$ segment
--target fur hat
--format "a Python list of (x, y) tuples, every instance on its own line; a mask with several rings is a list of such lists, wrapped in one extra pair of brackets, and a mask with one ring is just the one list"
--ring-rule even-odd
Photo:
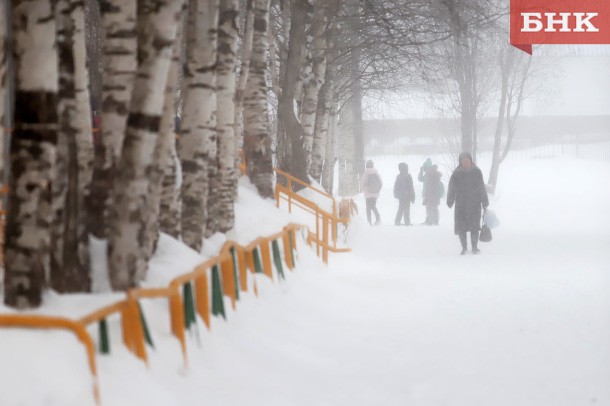
[(462, 163), (460, 162), (464, 159), (468, 159), (472, 162), (473, 162), (472, 155), (468, 152), (463, 152), (459, 155), (458, 162), (458, 163)]

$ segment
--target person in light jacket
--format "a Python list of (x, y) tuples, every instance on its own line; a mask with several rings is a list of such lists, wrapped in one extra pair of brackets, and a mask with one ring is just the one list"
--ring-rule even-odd
[(365, 166), (365, 170), (360, 179), (360, 186), (365, 198), (366, 204), (367, 221), (372, 225), (371, 213), (374, 213), (376, 218), (375, 225), (379, 225), (381, 221), (379, 213), (376, 204), (381, 189), (383, 185), (381, 178), (378, 172), (374, 167), (374, 161), (368, 160)]
[(439, 210), (440, 201), (444, 196), (445, 191), (444, 186), (441, 180), (442, 175), (438, 169), (438, 165), (431, 165), (424, 176), (423, 201), (426, 208), (426, 220), (425, 224), (430, 225), (438, 225), (440, 217)]
[(399, 202), (398, 211), (395, 220), (395, 225), (401, 225), (401, 218), (404, 217), (404, 225), (408, 226), (411, 225), (410, 216), (410, 212), (411, 204), (415, 202), (415, 195), (412, 176), (409, 173), (407, 164), (403, 162), (398, 165), (399, 173), (396, 178), (394, 186), (394, 196)]
[(459, 155), (459, 165), (454, 171), (450, 179), (447, 194), (447, 204), (450, 209), (455, 204), (454, 218), (455, 222), (454, 230), (455, 234), (459, 236), (462, 248), (461, 254), (464, 255), (467, 250), (467, 232), (471, 233), (472, 254), (477, 254), (481, 251), (478, 248), (478, 240), (481, 221), (482, 207), (487, 208), (489, 204), (488, 198), (481, 170), (473, 163), (471, 153), (464, 152)]

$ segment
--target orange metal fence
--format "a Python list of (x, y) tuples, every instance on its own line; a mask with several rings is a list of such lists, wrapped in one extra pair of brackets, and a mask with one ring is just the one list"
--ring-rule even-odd
[[(337, 204), (335, 198), (327, 193), (275, 167), (273, 168), (277, 178), (282, 177), (285, 181), (285, 186), (278, 182), (275, 186), (276, 207), (280, 207), (280, 203), (283, 201), (287, 202), (289, 212), (292, 212), (293, 206), (297, 207), (314, 216), (315, 225), (313, 230), (308, 230), (307, 242), (315, 244), (316, 248), (316, 253), (326, 264), (328, 261), (328, 253), (351, 252), (349, 248), (337, 246), (337, 240), (338, 228), (341, 226), (347, 227), (350, 220), (349, 218), (339, 218), (337, 214)], [(294, 184), (297, 184), (307, 189), (328, 200), (332, 206), (332, 212), (325, 210), (314, 202), (300, 195), (294, 191)], [(246, 165), (242, 162), (239, 167), (244, 175), (246, 172)]]
[[(267, 237), (260, 237), (244, 247), (232, 241), (225, 243), (220, 254), (200, 264), (192, 272), (175, 277), (166, 288), (137, 288), (126, 292), (126, 298), (96, 310), (76, 320), (60, 317), (22, 314), (0, 314), (0, 326), (9, 328), (64, 329), (72, 331), (79, 339), (85, 348), (94, 383), (93, 392), (97, 404), (101, 405), (97, 374), (94, 342), (87, 330), (88, 325), (104, 322), (109, 316), (117, 314), (120, 318), (123, 342), (127, 349), (147, 364), (146, 342), (143, 312), (139, 306), (139, 299), (161, 298), (168, 300), (169, 306), (171, 332), (180, 342), (184, 363), (188, 366), (185, 331), (185, 318), (186, 299), (180, 292), (180, 288), (193, 282), (195, 291), (194, 298), (196, 311), (209, 329), (211, 310), (209, 291), (208, 271), (217, 266), (220, 271), (220, 286), (221, 296), (228, 296), (234, 309), (237, 298), (237, 286), (243, 291), (248, 291), (248, 269), (252, 273), (261, 272), (273, 280), (273, 267), (271, 257), (270, 244), (275, 244), (274, 256), (279, 260), (279, 245), (277, 241), (282, 240), (285, 264), (290, 270), (294, 268), (294, 252), (296, 248), (296, 232), (301, 229), (300, 225), (290, 224), (280, 232)], [(263, 261), (257, 260), (259, 253)], [(256, 284), (253, 290), (256, 294)]]

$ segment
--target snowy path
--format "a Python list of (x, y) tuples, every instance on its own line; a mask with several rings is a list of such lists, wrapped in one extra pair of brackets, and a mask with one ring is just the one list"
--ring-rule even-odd
[[(459, 247), (448, 226), (435, 229), (422, 227), (400, 228), (387, 226), (369, 230), (372, 244), (355, 247), (354, 253), (335, 258), (327, 275), (295, 275), (280, 306), (265, 323), (239, 329), (252, 339), (235, 341), (241, 358), (217, 367), (220, 377), (238, 369), (238, 375), (250, 376), (252, 386), (236, 392), (227, 387), (223, 404), (298, 405), (555, 405), (610, 404), (610, 316), (609, 278), (600, 265), (610, 262), (610, 253), (599, 254), (610, 244), (610, 239), (590, 237), (578, 243), (579, 253), (574, 253), (572, 240), (558, 236), (526, 236), (515, 233), (500, 237), (479, 256), (461, 257), (455, 252)], [(400, 253), (389, 249), (388, 240), (405, 242)], [(228, 383), (212, 380), (208, 389), (216, 393)]]
[[(571, 184), (573, 196), (549, 206), (562, 191), (546, 178), (547, 191), (534, 179), (525, 184), (516, 167), (513, 177), (505, 181), (508, 190), (518, 180), (521, 193), (496, 203), (507, 223), (495, 231), (493, 243), (481, 244), (482, 256), (459, 256), (459, 240), (452, 233), (452, 214), (444, 207), (440, 227), (370, 227), (357, 221), (352, 232), (353, 253), (333, 256), (328, 270), (316, 272), (314, 262), (302, 266), (281, 289), (270, 287), (259, 303), (240, 311), (226, 335), (237, 334), (225, 351), (240, 354), (227, 363), (214, 362), (204, 385), (222, 404), (290, 405), (545, 406), (610, 405), (610, 237), (608, 215), (599, 215), (599, 210), (610, 202), (607, 192), (582, 204), (581, 196), (591, 193), (594, 184)], [(389, 198), (379, 200), (383, 219), (391, 218), (395, 203)], [(414, 206), (414, 221), (422, 217), (421, 207)], [(561, 170), (545, 162), (548, 171)], [(224, 377), (236, 377), (229, 384)], [(532, 173), (532, 165), (522, 170)], [(260, 317), (262, 311), (271, 318)]]
[[(184, 369), (178, 341), (170, 335), (166, 301), (143, 302), (156, 346), (149, 350), (149, 369), (122, 347), (118, 320), (111, 320), (112, 355), (98, 357), (102, 398), (104, 405), (121, 406), (215, 405), (222, 406), (574, 406), (597, 405), (610, 406), (610, 194), (610, 189), (598, 184), (610, 177), (610, 162), (547, 160), (505, 164), (502, 174), (502, 189), (491, 205), (502, 221), (491, 243), (480, 245), (483, 254), (460, 256), (450, 211), (442, 206), (440, 227), (367, 226), (361, 216), (350, 227), (349, 242), (354, 252), (332, 256), (327, 268), (310, 251), (301, 246), (297, 268), (282, 284), (258, 277), (259, 298), (250, 293), (243, 295), (235, 313), (229, 308), (227, 319), (213, 318), (211, 333), (200, 324), (198, 333), (188, 332), (189, 369)], [(1, 369), (0, 405), (93, 405), (88, 372), (83, 353), (75, 338), (66, 333), (6, 331), (0, 337), (0, 354), (12, 368)], [(238, 237), (247, 242), (262, 234), (272, 234), (292, 219), (260, 199), (249, 189), (241, 188), (237, 215)], [(171, 273), (190, 269), (202, 259), (179, 243), (165, 239), (154, 259), (155, 277), (171, 278)], [(391, 191), (397, 160), (378, 161), (386, 185), (378, 204), (386, 225), (397, 209)], [(412, 207), (412, 222), (422, 222), (424, 215), (421, 203)], [(209, 250), (222, 242), (208, 241)], [(20, 357), (27, 347), (28, 358)]]

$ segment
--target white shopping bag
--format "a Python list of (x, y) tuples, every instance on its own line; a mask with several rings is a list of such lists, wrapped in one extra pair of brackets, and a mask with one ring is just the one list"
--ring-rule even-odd
[(488, 209), (484, 211), (483, 220), (486, 225), (491, 229), (498, 227), (500, 224), (500, 222), (497, 216), (494, 211)]

